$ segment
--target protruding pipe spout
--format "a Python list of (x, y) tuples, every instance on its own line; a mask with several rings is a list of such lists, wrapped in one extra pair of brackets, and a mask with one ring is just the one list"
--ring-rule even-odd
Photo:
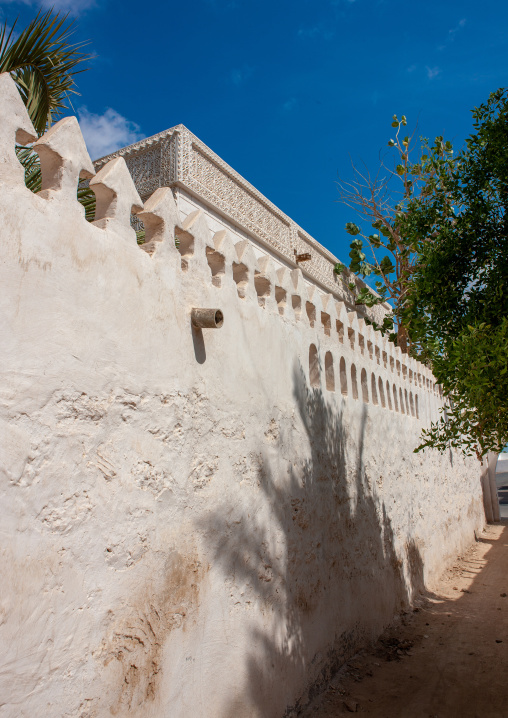
[(222, 327), (224, 320), (223, 314), (220, 309), (210, 308), (193, 308), (191, 314), (192, 325), (196, 328), (218, 328)]

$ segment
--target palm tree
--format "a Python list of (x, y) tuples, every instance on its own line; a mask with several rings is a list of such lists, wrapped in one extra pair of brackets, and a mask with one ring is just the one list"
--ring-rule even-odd
[[(70, 95), (77, 94), (74, 76), (89, 68), (82, 66), (91, 56), (82, 52), (85, 43), (71, 44), (70, 38), (75, 28), (74, 22), (67, 22), (67, 16), (49, 11), (45, 13), (40, 12), (17, 37), (15, 33), (16, 21), (9, 31), (6, 22), (0, 30), (0, 73), (9, 72), (15, 81), (37, 134), (41, 136), (71, 106)], [(41, 175), (38, 155), (29, 147), (18, 146), (16, 150), (18, 158), (25, 168), (25, 183), (34, 193), (41, 189)], [(95, 207), (95, 197), (89, 188), (79, 188), (78, 198), (85, 207), (87, 219), (93, 219)]]

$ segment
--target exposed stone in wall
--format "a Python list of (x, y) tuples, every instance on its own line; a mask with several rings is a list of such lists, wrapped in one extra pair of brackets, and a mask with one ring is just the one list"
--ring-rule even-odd
[[(181, 218), (170, 191), (160, 187), (141, 210), (148, 233), (145, 249), (138, 246), (129, 222), (129, 209), (142, 206), (123, 161), (102, 169), (91, 184), (104, 198), (95, 224), (86, 223), (81, 206), (54, 182), (41, 197), (27, 191), (12, 152), (17, 128), (29, 129), (29, 120), (8, 76), (0, 79), (0, 126), (0, 200), (1, 254), (0, 271), (0, 498), (3, 541), (0, 556), (0, 717), (94, 718), (113, 715), (149, 718), (279, 718), (293, 714), (346, 657), (371, 638), (470, 542), (483, 523), (478, 468), (455, 454), (412, 454), (422, 426), (436, 418), (441, 399), (429, 371), (402, 354), (332, 296), (307, 285), (300, 271), (275, 270), (268, 260), (224, 231), (211, 232), (201, 211)], [(74, 144), (59, 143), (59, 125), (52, 130), (53, 159), (64, 173), (77, 171), (71, 148), (82, 146), (77, 124)], [(189, 320), (192, 307), (218, 307), (225, 313), (222, 329), (194, 331)]]

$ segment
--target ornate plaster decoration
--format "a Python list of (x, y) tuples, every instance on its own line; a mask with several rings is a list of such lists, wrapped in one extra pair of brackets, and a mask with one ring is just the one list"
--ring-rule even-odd
[[(231, 221), (252, 236), (272, 253), (293, 267), (300, 266), (304, 275), (326, 292), (330, 292), (350, 307), (379, 321), (389, 309), (387, 304), (367, 310), (362, 307), (355, 307), (354, 296), (343, 279), (334, 274), (333, 269), (338, 259), (279, 209), (186, 128), (181, 124), (165, 131), (124, 148), (95, 162), (96, 169), (100, 169), (105, 163), (116, 157), (123, 156), (128, 166), (139, 193), (143, 199), (162, 186), (181, 188)], [(295, 251), (300, 254), (310, 254), (312, 258), (299, 266), (295, 260)], [(366, 285), (356, 277), (354, 282), (360, 287)]]

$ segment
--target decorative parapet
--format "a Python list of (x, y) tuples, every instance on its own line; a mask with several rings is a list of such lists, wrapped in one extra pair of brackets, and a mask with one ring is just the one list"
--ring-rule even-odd
[[(354, 399), (359, 399), (356, 372), (360, 369), (363, 401), (377, 404), (379, 377), (372, 372), (390, 372), (398, 385), (402, 413), (418, 417), (418, 407), (411, 408), (412, 396), (409, 385), (422, 388), (428, 394), (441, 396), (429, 369), (408, 356), (365, 322), (357, 311), (350, 311), (348, 303), (337, 298), (337, 291), (323, 291), (318, 283), (305, 283), (301, 267), (276, 267), (270, 252), (259, 257), (248, 239), (236, 241), (228, 231), (212, 232), (202, 208), (182, 217), (169, 186), (157, 187), (147, 196), (146, 191), (154, 179), (142, 167), (159, 166), (158, 181), (168, 181), (168, 176), (185, 177), (184, 187), (198, 186), (202, 197), (208, 184), (209, 194), (219, 198), (222, 190), (225, 204), (237, 183), (235, 211), (261, 235), (264, 230), (267, 247), (271, 232), (276, 236), (277, 244), (269, 244), (272, 250), (291, 261), (292, 235), (296, 233), (297, 250), (311, 249), (314, 262), (326, 262), (326, 251), (282, 213), (236, 175), (231, 177), (231, 185), (221, 184), (215, 172), (209, 177), (204, 164), (199, 172), (188, 162), (197, 162), (198, 148), (191, 151), (190, 145), (199, 142), (184, 128), (168, 132), (139, 144), (153, 151), (151, 158), (134, 146), (118, 152), (107, 161), (95, 162), (96, 176), (86, 149), (79, 125), (75, 118), (63, 118), (35, 143), (34, 148), (39, 153), (44, 190), (34, 195), (26, 188), (18, 160), (13, 149), (17, 137), (35, 137), (26, 110), (10, 76), (3, 74), (0, 78), (0, 93), (9, 100), (0, 107), (0, 172), (0, 189), (5, 194), (15, 188), (31, 207), (37, 220), (23, 216), (23, 223), (38, 236), (44, 235), (36, 223), (51, 213), (54, 224), (72, 218), (73, 233), (85, 236), (82, 247), (94, 243), (103, 248), (109, 243), (121, 242), (139, 254), (129, 256), (129, 262), (136, 261), (148, 277), (150, 270), (143, 258), (150, 257), (156, 265), (161, 263), (171, 269), (173, 280), (178, 284), (186, 274), (197, 287), (207, 281), (217, 290), (233, 294), (239, 303), (254, 304), (259, 310), (277, 315), (281, 321), (294, 323), (295, 328), (311, 332), (314, 347), (322, 341), (330, 350), (340, 347), (343, 361), (351, 362), (351, 392)], [(97, 198), (94, 223), (87, 222), (74, 192), (79, 177), (87, 179)], [(146, 228), (146, 243), (139, 248), (131, 224), (132, 214), (139, 215)], [(382, 407), (392, 409), (389, 400), (385, 404), (383, 387), (379, 394)], [(125, 156), (142, 192), (138, 192), (126, 162)], [(372, 387), (365, 385), (368, 365), (370, 369)], [(164, 154), (164, 147), (173, 142), (175, 151)], [(341, 387), (342, 394), (349, 393), (347, 380)], [(180, 141), (190, 143), (185, 151), (180, 148)], [(4, 205), (8, 208), (10, 200), (6, 195)], [(262, 209), (256, 214), (256, 200)], [(404, 383), (405, 409), (402, 387)], [(394, 401), (393, 410), (399, 411)]]
[[(144, 199), (158, 188), (165, 186), (181, 188), (234, 223), (248, 233), (291, 267), (296, 267), (295, 254), (310, 254), (310, 260), (299, 265), (305, 276), (348, 306), (379, 321), (391, 308), (386, 304), (370, 309), (355, 306), (353, 295), (342, 278), (334, 274), (333, 267), (339, 260), (263, 195), (194, 135), (184, 125), (178, 125), (165, 131), (124, 148), (95, 162), (96, 170), (112, 159), (121, 156), (125, 159), (140, 195)], [(362, 280), (354, 278), (358, 287), (366, 286)]]
[[(247, 703), (243, 715), (287, 715), (302, 704), (302, 665), (306, 686), (318, 685), (331, 659), (356, 653), (373, 628), (390, 622), (392, 607), (421, 588), (421, 570), (436, 575), (451, 555), (448, 544), (460, 550), (482, 523), (473, 463), (411, 454), (422, 428), (437, 417), (442, 398), (429, 369), (404, 354), (332, 293), (304, 279), (301, 268), (283, 265), (240, 233), (228, 231), (203, 207), (180, 212), (171, 187), (157, 187), (140, 197), (122, 155), (102, 165), (96, 176), (76, 119), (61, 119), (38, 142), (43, 191), (29, 191), (14, 143), (37, 138), (12, 77), (0, 74), (0, 286), (2, 397), (0, 404), (0, 499), (5, 527), (1, 563), (7, 606), (0, 623), (2, 692), (3, 715), (37, 715), (44, 704), (47, 718), (76, 715), (92, 715), (223, 716), (245, 695), (246, 666), (273, 660), (276, 668), (261, 687), (266, 700)], [(94, 222), (87, 221), (76, 193), (78, 178), (87, 179), (96, 199)], [(205, 705), (192, 686), (198, 674), (203, 695), (213, 696), (217, 682), (234, 687)], [(147, 241), (139, 246), (130, 222), (133, 213), (143, 221)], [(288, 660), (281, 642), (298, 648), (298, 660)], [(204, 636), (212, 637), (215, 654), (199, 650)], [(355, 609), (338, 616), (336, 596)], [(454, 536), (450, 514), (462, 516)], [(252, 634), (261, 637), (254, 655)], [(313, 632), (317, 640), (298, 642)]]

